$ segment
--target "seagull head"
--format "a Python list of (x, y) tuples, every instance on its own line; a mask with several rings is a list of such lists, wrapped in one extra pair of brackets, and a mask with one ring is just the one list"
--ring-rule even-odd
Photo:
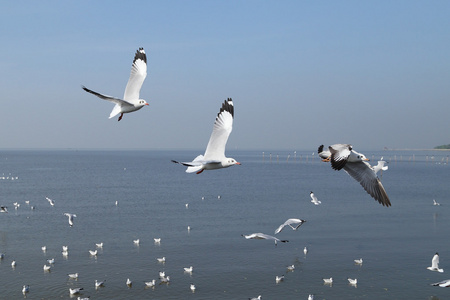
[(148, 106), (150, 104), (146, 102), (147, 101), (143, 99), (139, 99), (138, 104), (138, 105), (142, 107), (146, 105)]
[(236, 161), (234, 158), (228, 158), (227, 163), (228, 166), (237, 165), (241, 165), (241, 163)]

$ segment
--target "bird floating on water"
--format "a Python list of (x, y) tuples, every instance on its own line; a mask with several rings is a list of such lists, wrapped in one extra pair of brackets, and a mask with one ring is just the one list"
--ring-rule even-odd
[(24, 294), (28, 293), (30, 288), (30, 286), (28, 285), (23, 285), (22, 292)]
[(161, 258), (157, 258), (157, 261), (160, 263), (165, 263), (166, 259), (167, 258), (163, 257)]
[(128, 113), (136, 111), (149, 104), (144, 100), (139, 98), (140, 89), (147, 75), (147, 63), (146, 54), (143, 48), (139, 48), (136, 52), (133, 62), (129, 79), (125, 89), (123, 99), (118, 98), (98, 93), (89, 89), (82, 85), (82, 89), (102, 99), (115, 103), (114, 107), (110, 114), (109, 118), (112, 118), (120, 113), (118, 120), (119, 122), (122, 118), (124, 113)]
[(148, 282), (144, 282), (147, 287), (155, 287), (156, 281), (154, 278), (153, 280)]
[(427, 267), (427, 269), (433, 271), (437, 271), (441, 273), (445, 271), (444, 270), (439, 268), (439, 254), (436, 252), (432, 259), (432, 263), (431, 267)]
[(295, 269), (295, 265), (293, 264), (289, 266), (287, 266), (287, 271), (294, 271)]
[[(299, 219), (293, 218), (287, 220), (282, 224), (275, 230), (275, 234), (277, 234), (283, 230), (285, 226), (290, 226), (293, 230), (297, 230), (302, 224), (306, 222), (306, 220)], [(297, 224), (296, 226), (292, 226), (292, 224)]]
[(103, 242), (99, 243), (96, 243), (96, 247), (99, 248), (103, 248)]
[(275, 277), (276, 283), (278, 283), (284, 280), (284, 275), (280, 275), (282, 276), (277, 276)]
[(216, 118), (211, 136), (205, 151), (204, 155), (199, 155), (191, 162), (181, 162), (173, 160), (171, 161), (188, 167), (186, 171), (188, 173), (194, 173), (199, 174), (206, 170), (211, 170), (225, 168), (235, 165), (239, 165), (241, 164), (234, 159), (225, 157), (225, 149), (227, 141), (232, 129), (234, 114), (234, 106), (231, 98), (228, 98), (223, 104)]
[(323, 278), (324, 284), (332, 284), (333, 282), (333, 278), (331, 277), (329, 278)]
[(190, 290), (193, 292), (195, 292), (196, 288), (197, 287), (193, 284), (190, 284)]
[(69, 276), (68, 277), (71, 279), (78, 279), (78, 275), (80, 274), (77, 273), (71, 273), (67, 275)]
[(132, 281), (128, 278), (127, 277), (126, 285), (131, 288), (132, 284)]
[(353, 178), (360, 183), (367, 193), (384, 206), (391, 206), (389, 198), (381, 182), (375, 173), (382, 168), (382, 166), (375, 168), (365, 161), (369, 160), (365, 155), (354, 151), (352, 146), (349, 144), (335, 144), (328, 147), (329, 150), (323, 150), (323, 145), (319, 146), (318, 151), (320, 157), (325, 161), (331, 161), (331, 167), (335, 170), (340, 170), (342, 169)]
[(248, 298), (250, 300), (261, 300), (262, 298), (261, 297), (263, 296), (259, 295), (258, 297)]
[(44, 271), (50, 271), (51, 270), (51, 266), (49, 265), (44, 265), (43, 268)]
[(186, 267), (184, 268), (184, 272), (191, 273), (193, 272), (193, 266), (189, 266), (191, 267)]
[(96, 256), (98, 252), (97, 248), (96, 250), (89, 250), (90, 255), (92, 256)]
[(0, 206), (0, 212), (5, 213), (7, 213), (8, 212), (7, 207), (8, 206)]
[(307, 247), (305, 246), (303, 250), (304, 254), (306, 255), (308, 251)]
[(357, 285), (357, 279), (355, 278), (356, 279), (347, 278), (349, 283), (349, 284), (353, 285)]
[(95, 288), (103, 287), (105, 282), (106, 281), (98, 281), (96, 278), (95, 283)]
[(69, 288), (69, 293), (72, 295), (78, 294), (84, 289), (82, 288)]
[(360, 265), (362, 265), (363, 261), (363, 260), (361, 257), (360, 259), (356, 259), (354, 260), (355, 264)]
[(242, 234), (243, 237), (247, 239), (263, 239), (274, 240), (275, 244), (276, 246), (278, 242), (280, 242), (285, 243), (290, 241), (286, 240), (281, 240), (273, 236), (268, 235), (263, 233), (254, 233), (246, 235)]

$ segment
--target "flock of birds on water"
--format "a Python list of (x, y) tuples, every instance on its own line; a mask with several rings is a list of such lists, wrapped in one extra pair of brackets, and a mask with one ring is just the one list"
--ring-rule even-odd
[[(329, 162), (332, 169), (338, 171), (342, 169), (362, 186), (367, 193), (382, 205), (387, 207), (391, 206), (390, 200), (377, 174), (380, 171), (387, 170), (386, 162), (381, 159), (378, 164), (373, 166), (368, 163), (369, 159), (363, 154), (355, 151), (351, 144), (335, 144), (326, 148), (320, 144), (317, 152), (323, 162)], [(229, 98), (223, 102), (213, 126), (213, 130), (205, 151), (203, 155), (199, 155), (191, 161), (184, 162), (175, 160), (171, 162), (187, 167), (186, 172), (199, 174), (206, 170), (212, 170), (225, 168), (241, 164), (233, 158), (225, 157), (225, 149), (227, 141), (232, 129), (234, 114), (233, 100)], [(82, 86), (83, 90), (100, 98), (111, 102), (115, 104), (109, 118), (119, 115), (118, 121), (122, 120), (124, 114), (134, 112), (149, 104), (139, 97), (140, 90), (147, 75), (147, 58), (143, 48), (139, 48), (136, 52), (132, 65), (130, 76), (122, 99), (99, 93)], [(276, 244), (289, 242), (286, 240), (282, 240), (274, 236), (262, 233), (242, 234), (245, 239), (261, 239), (272, 240)], [(296, 231), (306, 220), (291, 218), (279, 226), (275, 231), (275, 235), (282, 231), (287, 225)], [(439, 256), (437, 252), (432, 259), (432, 266), (427, 268), (432, 271), (443, 272), (439, 267)], [(73, 227), (76, 214), (63, 213), (68, 219), (69, 225)], [(450, 279), (431, 284), (435, 286), (450, 287)], [(160, 271), (160, 283), (169, 283), (171, 278)], [(69, 288), (70, 295), (79, 295), (83, 288)], [(311, 202), (315, 205), (320, 205), (321, 203), (311, 190)], [(55, 260), (50, 260), (43, 267), (45, 271), (50, 271)], [(95, 280), (95, 288), (103, 287), (106, 282)], [(145, 282), (146, 287), (155, 287), (156, 280)], [(323, 278), (324, 284), (333, 284), (333, 278)], [(357, 286), (357, 279), (348, 278), (349, 284)], [(22, 292), (26, 295), (30, 290), (29, 285), (24, 285)], [(78, 273), (68, 274), (71, 279), (78, 279)], [(284, 275), (275, 277), (276, 282), (284, 281)], [(0, 206), (0, 212), (7, 213), (7, 206)], [(64, 256), (68, 254), (68, 249), (65, 245), (62, 252)], [(295, 265), (287, 266), (287, 271), (294, 271)], [(185, 272), (192, 273), (193, 267), (184, 268)], [(97, 249), (89, 251), (92, 256), (97, 255)], [(131, 286), (133, 282), (128, 278), (126, 282), (127, 286)], [(191, 284), (190, 288), (193, 293), (196, 289), (195, 284)], [(54, 207), (54, 201), (47, 197), (49, 204)], [(158, 258), (158, 262), (165, 263), (165, 257)], [(355, 263), (362, 266), (362, 259), (357, 259)], [(263, 296), (259, 296), (250, 300), (261, 300)], [(104, 243), (99, 243), (95, 247), (102, 248)], [(310, 294), (308, 300), (314, 300), (314, 295)], [(17, 262), (13, 261), (10, 265), (14, 268)], [(78, 300), (84, 300), (89, 298), (78, 297)], [(14, 203), (16, 210), (20, 204)], [(160, 243), (160, 239), (155, 239), (155, 243)], [(139, 244), (139, 240), (134, 240), (134, 244)], [(304, 250), (305, 256), (308, 250), (305, 246)], [(0, 254), (0, 259), (4, 259), (4, 254)], [(434, 205), (441, 205), (434, 200)], [(19, 177), (11, 177), (12, 181)], [(46, 251), (45, 245), (41, 250)]]

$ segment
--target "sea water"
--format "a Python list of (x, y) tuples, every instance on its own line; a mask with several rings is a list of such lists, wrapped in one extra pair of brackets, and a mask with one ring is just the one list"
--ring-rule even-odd
[[(174, 151), (2, 150), (0, 154), (0, 205), (8, 206), (8, 213), (0, 213), (0, 252), (6, 254), (0, 262), (0, 299), (71, 299), (68, 288), (83, 287), (82, 296), (92, 299), (245, 299), (262, 295), (262, 299), (307, 299), (309, 294), (314, 294), (316, 299), (449, 299), (449, 290), (429, 284), (450, 278), (450, 268), (450, 198), (448, 153), (439, 151), (363, 151), (374, 163), (383, 156), (390, 168), (379, 174), (392, 203), (392, 207), (383, 207), (368, 195), (359, 184), (343, 171), (335, 171), (310, 151), (230, 151), (226, 153), (243, 164), (222, 170), (206, 171), (199, 175), (185, 173), (185, 167), (171, 163), (171, 159), (189, 161), (202, 152), (192, 151)], [(274, 230), (288, 218), (299, 218), (307, 221), (296, 232), (287, 227), (276, 236), (290, 241), (276, 245), (270, 240), (246, 240), (240, 235), (258, 232), (274, 235)], [(435, 253), (439, 251), (442, 273), (427, 270)], [(170, 284), (160, 284), (159, 275), (160, 270), (170, 276)], [(65, 212), (77, 214), (73, 228), (69, 226)], [(49, 258), (56, 258), (50, 272), (44, 272), (43, 267)], [(311, 190), (323, 204), (317, 206), (309, 202)], [(88, 252), (101, 242), (105, 244), (94, 257)], [(156, 279), (156, 288), (146, 288), (144, 282)], [(94, 281), (106, 280), (104, 287), (95, 290)], [(23, 296), (21, 291), (23, 285), (30, 285), (30, 292)], [(80, 274), (77, 280), (69, 279), (67, 274), (76, 272)], [(358, 278), (357, 286), (349, 285), (347, 278)], [(69, 247), (68, 256), (61, 255), (63, 244)], [(325, 285), (322, 278), (334, 279), (332, 285)], [(285, 280), (276, 284), (275, 277), (285, 275)], [(287, 272), (286, 266), (295, 264), (294, 272)], [(187, 273), (182, 269), (193, 265), (193, 273)], [(363, 265), (356, 265), (353, 260), (363, 258)], [(189, 289), (191, 283), (197, 286), (195, 293)], [(125, 284), (128, 277), (133, 283), (131, 288)], [(166, 257), (166, 263), (158, 263), (159, 257)], [(51, 206), (45, 197), (51, 198), (56, 205)], [(155, 244), (153, 238), (161, 238), (161, 244)], [(433, 206), (433, 198), (442, 205)], [(16, 268), (10, 267), (13, 260), (17, 262)], [(13, 202), (19, 203), (21, 207), (14, 208)], [(132, 242), (140, 238), (139, 246)]]

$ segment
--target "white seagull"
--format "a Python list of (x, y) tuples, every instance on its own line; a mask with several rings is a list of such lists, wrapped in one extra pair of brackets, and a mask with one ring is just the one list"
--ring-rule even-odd
[(321, 200), (320, 202), (311, 190), (310, 194), (311, 200), (312, 198), (311, 202), (315, 205), (319, 205), (321, 204)]
[(276, 276), (275, 281), (276, 279), (276, 283), (280, 283), (279, 282), (284, 280), (284, 275), (280, 275), (282, 276)]
[(154, 238), (154, 243), (156, 244), (160, 244), (161, 242), (161, 238)]
[(133, 242), (135, 245), (139, 245), (140, 241), (139, 239), (135, 239), (137, 240), (133, 240)]
[(101, 281), (95, 280), (95, 288), (103, 287), (105, 282), (106, 281)]
[(96, 247), (99, 248), (103, 248), (103, 242), (99, 243), (96, 243)]
[(72, 274), (68, 274), (68, 277), (71, 279), (77, 279), (78, 277), (78, 273), (70, 273)]
[(246, 235), (242, 234), (243, 237), (247, 239), (263, 239), (274, 240), (275, 244), (276, 246), (277, 244), (277, 242), (281, 242), (285, 243), (290, 241), (286, 240), (281, 240), (273, 236), (268, 235), (263, 233), (251, 233), (253, 234)]
[(184, 268), (184, 272), (188, 273), (192, 273), (193, 271), (193, 266), (191, 266), (187, 268), (187, 267)]
[(160, 282), (161, 280), (160, 284), (164, 284), (164, 283), (168, 284), (170, 281), (170, 276), (166, 276), (168, 277), (164, 277), (160, 278)]
[(65, 213), (63, 214), (68, 217), (68, 221), (71, 228), (72, 227), (74, 223), (73, 222), (73, 218), (78, 216), (75, 215), (77, 214)]
[(79, 294), (83, 288), (69, 288), (69, 291), (71, 295)]
[(157, 261), (160, 263), (165, 263), (166, 259), (167, 258), (163, 257), (161, 258), (157, 258)]
[(30, 289), (29, 285), (23, 285), (22, 293), (25, 294), (29, 292), (29, 287)]
[(44, 265), (43, 268), (43, 270), (49, 272), (51, 270), (51, 266), (49, 265)]
[(128, 278), (127, 277), (126, 285), (129, 287), (133, 286), (132, 285), (132, 281)]
[(122, 118), (124, 113), (128, 113), (139, 110), (146, 105), (150, 105), (144, 100), (139, 98), (139, 93), (143, 83), (147, 75), (147, 63), (146, 54), (143, 48), (139, 48), (136, 52), (133, 62), (129, 79), (124, 94), (123, 99), (118, 98), (98, 93), (94, 91), (90, 90), (83, 86), (82, 87), (85, 91), (95, 95), (100, 98), (115, 103), (115, 105), (109, 117), (112, 118), (120, 113), (119, 122)]
[(96, 250), (89, 250), (90, 255), (92, 256), (96, 256), (98, 252), (97, 248)]
[(287, 271), (291, 271), (291, 272), (295, 270), (295, 265), (293, 264), (294, 265), (287, 266)]
[(305, 246), (303, 250), (304, 254), (306, 255), (308, 251), (307, 247)]
[[(361, 185), (366, 191), (369, 194), (383, 206), (391, 206), (389, 198), (381, 182), (377, 176), (374, 168), (367, 162), (369, 159), (363, 154), (354, 151), (350, 144), (335, 144), (328, 147), (329, 151), (320, 151), (323, 147), (323, 145), (319, 146), (319, 156), (323, 158), (326, 161), (331, 161), (331, 167), (335, 170), (339, 170), (343, 169), (352, 177), (361, 184)], [(331, 154), (326, 158), (325, 157), (329, 153)], [(378, 170), (382, 168), (377, 168)]]
[(0, 206), (0, 212), (7, 213), (8, 211), (6, 206)]
[(448, 280), (445, 280), (435, 283), (430, 284), (433, 286), (447, 287), (450, 287), (450, 279), (446, 279)]
[(148, 282), (144, 282), (147, 288), (148, 287), (155, 287), (156, 281), (154, 278), (153, 280)]
[(439, 204), (434, 198), (433, 201), (433, 205), (438, 206), (440, 206), (440, 202)]
[(46, 199), (52, 207), (53, 206), (55, 205), (55, 204), (53, 200), (47, 197), (46, 198)]
[(180, 162), (173, 160), (171, 161), (188, 167), (186, 171), (188, 173), (195, 173), (199, 174), (206, 170), (211, 170), (225, 168), (235, 165), (240, 165), (241, 164), (234, 159), (225, 157), (225, 147), (229, 136), (232, 130), (232, 127), (234, 115), (234, 106), (231, 98), (228, 98), (223, 104), (216, 118), (211, 136), (204, 155), (199, 155), (191, 162)]
[(439, 254), (436, 252), (432, 259), (432, 263), (431, 267), (427, 267), (428, 270), (441, 272), (441, 273), (445, 271), (443, 269), (439, 269)]
[[(306, 220), (299, 219), (293, 218), (287, 220), (282, 224), (275, 230), (275, 234), (277, 234), (282, 231), (285, 226), (290, 226), (293, 230), (297, 230), (302, 224), (306, 222)], [(297, 224), (295, 227), (291, 225), (293, 224)]]
[(197, 287), (193, 284), (190, 284), (190, 288), (192, 292), (195, 292), (196, 288)]
[(49, 259), (46, 261), (50, 264), (54, 264), (55, 263), (55, 259), (53, 258)]
[(332, 284), (333, 282), (333, 281), (332, 277), (328, 278), (323, 278), (324, 284)]
[(263, 296), (259, 295), (258, 297), (248, 298), (250, 300), (261, 300), (262, 298), (261, 297)]
[(356, 259), (354, 260), (355, 264), (360, 265), (362, 265), (363, 261), (363, 260), (361, 257), (360, 259)]
[(356, 279), (347, 278), (349, 282), (349, 284), (353, 285), (357, 285), (357, 279), (355, 278)]

